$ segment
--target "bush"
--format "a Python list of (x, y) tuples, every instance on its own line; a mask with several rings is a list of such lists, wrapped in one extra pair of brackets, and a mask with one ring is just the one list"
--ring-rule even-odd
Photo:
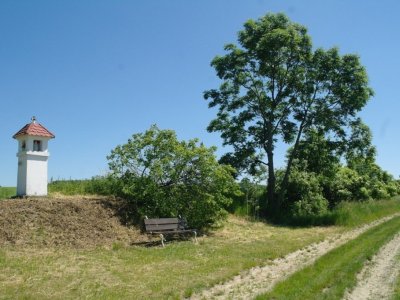
[(216, 148), (207, 148), (196, 139), (187, 141), (178, 141), (175, 132), (171, 130), (160, 130), (154, 125), (144, 133), (134, 134), (125, 145), (117, 146), (108, 157), (110, 169), (118, 190), (118, 195), (130, 201), (141, 216), (156, 217), (175, 217), (180, 215), (186, 218), (190, 226), (200, 229), (210, 226), (226, 215), (226, 209), (231, 202), (232, 196), (241, 192), (233, 177), (234, 169), (228, 166), (218, 164), (214, 153)]
[(397, 182), (393, 178), (393, 177), (386, 172), (382, 171), (379, 167), (374, 164), (368, 167), (363, 168), (369, 170), (360, 173), (353, 169), (346, 167), (341, 167), (331, 180), (326, 180), (324, 187), (324, 194), (331, 204), (336, 204), (342, 201), (365, 201), (373, 199), (387, 199), (399, 194), (399, 187)]
[[(285, 210), (278, 219), (278, 221), (294, 225), (311, 225), (334, 224), (338, 218), (348, 218), (346, 209), (347, 203), (354, 202), (366, 202), (365, 207), (373, 207), (373, 200), (383, 199), (387, 199), (399, 194), (399, 182), (393, 179), (391, 175), (383, 171), (377, 166), (373, 164), (369, 168), (365, 167), (362, 174), (355, 170), (348, 167), (338, 167), (332, 177), (308, 171), (300, 170), (297, 164), (293, 169), (289, 179), (288, 187), (284, 205)], [(278, 182), (282, 180), (282, 172), (277, 171), (277, 175)]]
[(332, 205), (334, 205), (342, 201), (365, 201), (371, 199), (371, 194), (368, 188), (368, 179), (366, 176), (362, 176), (356, 171), (347, 167), (340, 167), (337, 171), (333, 178), (324, 181), (324, 193), (326, 197)]
[(301, 171), (294, 169), (291, 174), (289, 181), (287, 193), (287, 200), (290, 204), (290, 213), (293, 218), (319, 216), (326, 213), (328, 209), (328, 201), (322, 196), (322, 187), (320, 186), (319, 179), (314, 173)]
[(294, 202), (292, 209), (292, 213), (293, 217), (297, 218), (301, 217), (318, 216), (325, 214), (328, 210), (328, 202), (323, 196), (318, 194), (313, 196), (308, 194), (304, 196), (301, 200)]

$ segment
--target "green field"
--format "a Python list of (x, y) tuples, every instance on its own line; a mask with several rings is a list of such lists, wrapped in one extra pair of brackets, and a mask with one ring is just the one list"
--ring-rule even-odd
[(16, 195), (16, 188), (14, 187), (0, 187), (0, 199), (6, 199)]

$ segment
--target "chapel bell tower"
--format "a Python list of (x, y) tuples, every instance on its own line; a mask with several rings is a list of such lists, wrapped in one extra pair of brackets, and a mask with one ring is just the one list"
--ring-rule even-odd
[(36, 117), (32, 117), (31, 122), (27, 124), (12, 137), (18, 141), (18, 153), (17, 151), (18, 162), (17, 196), (47, 196), (48, 170), (48, 159), (49, 155), (48, 148), (48, 141), (55, 137), (52, 133), (36, 121)]

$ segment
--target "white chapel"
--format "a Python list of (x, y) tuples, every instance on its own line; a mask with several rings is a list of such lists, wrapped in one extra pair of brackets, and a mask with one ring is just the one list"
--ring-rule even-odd
[(48, 141), (53, 138), (55, 138), (55, 136), (43, 126), (37, 122), (35, 117), (32, 117), (31, 122), (27, 124), (22, 128), (12, 137), (18, 141), (18, 153), (17, 151), (18, 162), (17, 196), (47, 196), (48, 172), (48, 159), (49, 155), (48, 148)]

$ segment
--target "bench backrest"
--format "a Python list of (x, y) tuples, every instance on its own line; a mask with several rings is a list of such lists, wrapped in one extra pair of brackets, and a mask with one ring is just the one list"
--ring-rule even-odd
[(178, 218), (160, 218), (158, 219), (146, 219), (144, 220), (146, 231), (152, 232), (153, 231), (169, 231), (180, 230), (184, 229), (183, 221)]

